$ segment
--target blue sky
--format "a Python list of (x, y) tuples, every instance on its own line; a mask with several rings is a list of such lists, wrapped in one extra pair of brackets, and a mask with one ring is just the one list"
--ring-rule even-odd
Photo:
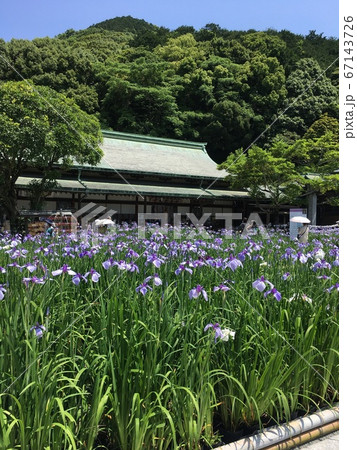
[(154, 24), (172, 29), (182, 25), (191, 25), (198, 29), (209, 23), (216, 23), (223, 28), (239, 30), (245, 30), (253, 28), (257, 30), (264, 30), (268, 28), (287, 29), (295, 33), (306, 34), (312, 29), (327, 36), (338, 37), (338, 14), (339, 4), (338, 0), (253, 0), (180, 0), (176, 1), (164, 0), (14, 0), (2, 0), (0, 12), (0, 38), (7, 40), (14, 38), (32, 39), (36, 37), (54, 36), (71, 28), (77, 30), (85, 28), (93, 24), (113, 17), (130, 15), (136, 18), (143, 19)]

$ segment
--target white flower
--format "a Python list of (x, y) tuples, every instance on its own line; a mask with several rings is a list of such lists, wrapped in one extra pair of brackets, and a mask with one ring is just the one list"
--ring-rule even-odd
[(234, 341), (236, 332), (231, 330), (227, 328), (224, 329), (222, 329), (221, 332), (222, 333), (221, 337), (220, 337), (222, 341), (228, 341), (231, 336)]
[(325, 252), (320, 248), (315, 254), (314, 256), (317, 261), (324, 259), (325, 255)]
[(312, 304), (312, 299), (310, 298), (305, 294), (298, 294), (294, 293), (293, 296), (288, 299), (289, 302), (291, 302), (297, 298), (300, 298), (305, 301), (311, 304)]
[(305, 264), (308, 260), (307, 256), (305, 254), (301, 254), (303, 255), (300, 255), (299, 260), (301, 263)]
[(269, 264), (266, 262), (264, 262), (259, 265), (261, 266), (266, 266)]
[(306, 296), (308, 295), (302, 294), (302, 298), (303, 300), (308, 302), (308, 303), (312, 304), (312, 299), (308, 297)]

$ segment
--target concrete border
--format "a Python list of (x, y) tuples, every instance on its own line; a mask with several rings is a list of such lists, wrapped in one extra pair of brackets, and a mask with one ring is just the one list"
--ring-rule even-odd
[[(294, 441), (294, 446), (304, 443), (322, 436), (330, 432), (338, 430), (339, 408), (337, 405), (335, 408), (320, 411), (311, 415), (294, 420), (286, 424), (270, 427), (259, 433), (246, 438), (241, 439), (235, 442), (218, 447), (216, 450), (252, 450), (294, 448), (290, 446), (277, 445), (281, 443), (289, 441)], [(299, 435), (303, 440), (297, 439)]]

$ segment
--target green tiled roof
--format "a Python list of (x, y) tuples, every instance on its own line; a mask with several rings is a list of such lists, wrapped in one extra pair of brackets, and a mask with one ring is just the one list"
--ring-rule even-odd
[(100, 147), (103, 151), (104, 155), (100, 163), (96, 166), (85, 165), (80, 167), (94, 170), (117, 171), (121, 173), (156, 174), (173, 176), (218, 179), (222, 179), (228, 174), (223, 170), (218, 170), (217, 165), (209, 156), (205, 148), (206, 143), (199, 143), (137, 135), (125, 133), (103, 131), (103, 142)]
[[(248, 193), (241, 191), (234, 191), (218, 189), (213, 189), (205, 190), (200, 188), (182, 187), (159, 185), (133, 184), (97, 182), (91, 181), (84, 181), (83, 184), (76, 180), (57, 180), (58, 187), (53, 190), (58, 191), (83, 192), (90, 193), (99, 193), (116, 194), (120, 195), (124, 194), (135, 195), (158, 196), (162, 197), (169, 196), (176, 197), (220, 199), (230, 199), (248, 197)], [(26, 189), (30, 182), (35, 178), (29, 177), (19, 177), (16, 183), (16, 187)]]

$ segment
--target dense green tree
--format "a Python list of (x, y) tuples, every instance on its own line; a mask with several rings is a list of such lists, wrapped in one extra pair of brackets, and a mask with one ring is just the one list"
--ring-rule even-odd
[(152, 31), (158, 28), (157, 26), (147, 22), (142, 19), (133, 18), (132, 16), (122, 16), (106, 20), (93, 25), (89, 28), (99, 28), (105, 30), (117, 32), (130, 32), (134, 34), (138, 34), (143, 33), (147, 31)]
[(285, 43), (285, 48), (281, 49), (279, 53), (279, 61), (284, 67), (286, 76), (290, 75), (291, 71), (295, 68), (297, 62), (301, 59), (305, 57), (305, 58), (310, 56), (303, 51), (304, 39), (305, 39), (303, 35), (293, 33), (287, 30), (283, 30), (279, 31), (273, 29), (269, 29), (265, 32), (270, 36), (275, 36)]
[(189, 57), (194, 59), (197, 61), (202, 61), (205, 59), (207, 52), (207, 45), (197, 42), (195, 38), (192, 34), (187, 34), (174, 38), (170, 38), (165, 45), (161, 45), (156, 48), (154, 52), (163, 60), (168, 61), (175, 63), (176, 68), (180, 62), (185, 58)]
[(217, 24), (214, 23), (210, 23), (205, 25), (205, 26), (195, 33), (195, 36), (198, 41), (210, 41), (215, 38), (218, 37), (224, 37), (226, 38), (230, 36), (230, 32), (227, 30), (222, 28)]
[(317, 139), (329, 132), (333, 132), (332, 133), (337, 144), (339, 137), (339, 123), (337, 119), (333, 117), (330, 117), (326, 112), (316, 121), (312, 124), (304, 135), (304, 139)]
[(278, 36), (272, 36), (265, 32), (255, 32), (253, 33), (249, 33), (242, 37), (241, 42), (243, 46), (255, 53), (269, 57), (275, 57), (279, 59), (285, 54), (286, 48), (286, 43)]
[(109, 31), (98, 28), (92, 27), (85, 30), (79, 31), (67, 36), (66, 33), (56, 37), (60, 40), (66, 40), (66, 44), (75, 49), (82, 49), (89, 55), (93, 61), (99, 61), (103, 62), (107, 60), (107, 58), (113, 55), (117, 55), (127, 49), (131, 48), (130, 43), (133, 39), (134, 35), (129, 32)]
[(216, 37), (212, 39), (210, 47), (211, 51), (216, 55), (220, 57), (227, 58), (234, 63), (241, 64), (245, 63), (252, 55), (252, 51), (250, 50), (239, 42), (235, 40), (231, 40), (220, 37)]
[[(303, 50), (305, 57), (314, 59), (317, 61), (321, 68), (326, 69), (337, 59), (339, 55), (338, 42), (337, 38), (333, 37), (327, 38), (323, 36), (323, 33), (317, 34), (315, 30), (311, 30), (307, 36), (306, 34), (303, 44)], [(333, 69), (332, 67), (327, 73), (330, 74)]]
[(311, 190), (324, 195), (325, 202), (335, 205), (338, 205), (339, 177), (338, 171), (339, 165), (339, 129), (337, 119), (332, 118), (325, 114), (310, 127), (302, 139), (296, 141), (290, 148), (290, 154), (294, 159), (294, 154), (301, 154), (301, 159), (297, 162), (300, 173), (307, 174), (307, 179)]
[(251, 147), (248, 152), (244, 152), (243, 149), (238, 150), (230, 155), (224, 163), (220, 164), (219, 169), (225, 169), (229, 174), (227, 178), (233, 188), (243, 189), (247, 189), (251, 197), (256, 200), (257, 206), (262, 199), (266, 199), (270, 205), (270, 212), (276, 214), (281, 204), (290, 204), (294, 203), (300, 194), (305, 183), (304, 178), (300, 175), (293, 162), (289, 160), (289, 155), (288, 146), (281, 142), (277, 142), (268, 150), (255, 146)]
[(74, 161), (93, 164), (99, 163), (102, 153), (98, 146), (101, 139), (99, 123), (95, 118), (82, 111), (73, 101), (46, 87), (32, 85), (26, 82), (7, 82), (0, 84), (0, 202), (10, 219), (12, 227), (16, 226), (17, 219), (16, 198), (16, 189), (15, 184), (18, 178), (28, 168), (35, 168), (41, 170), (44, 180), (50, 180), (56, 167), (69, 168)]
[(94, 83), (95, 76), (93, 68), (93, 59), (88, 51), (80, 47), (75, 48), (67, 41), (45, 38), (29, 41), (12, 39), (5, 47), (4, 57), (10, 64), (6, 64), (3, 59), (0, 68), (0, 79), (6, 81), (19, 81), (23, 78), (30, 79), (37, 85), (47, 86), (55, 90), (75, 99), (81, 107), (90, 113), (98, 110), (98, 98)]
[(338, 91), (331, 81), (322, 70), (317, 62), (311, 59), (303, 59), (298, 62), (295, 69), (286, 80), (286, 85), (288, 93), (285, 103), (284, 108), (288, 108), (279, 120), (279, 131), (282, 129), (295, 132), (301, 137), (313, 123), (320, 118), (322, 114), (327, 113), (333, 117), (338, 117)]
[(195, 32), (195, 28), (192, 26), (187, 26), (183, 25), (175, 29), (172, 33), (172, 37), (178, 37), (185, 34), (192, 34), (192, 36)]
[(144, 87), (131, 83), (125, 80), (112, 81), (103, 102), (106, 122), (111, 127), (117, 130), (157, 136), (172, 136), (177, 133), (180, 134), (180, 121), (177, 114), (177, 106), (174, 98), (168, 89), (164, 88)]

